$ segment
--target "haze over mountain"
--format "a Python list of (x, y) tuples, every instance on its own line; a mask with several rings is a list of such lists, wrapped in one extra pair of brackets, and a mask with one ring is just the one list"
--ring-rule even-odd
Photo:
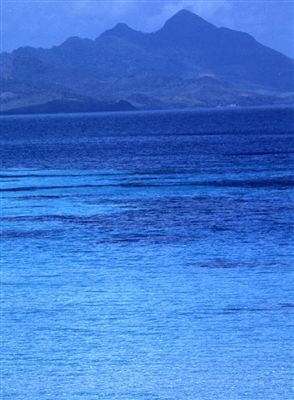
[(116, 103), (122, 100), (129, 102), (138, 108), (157, 108), (207, 106), (293, 103), (294, 95), (294, 61), (286, 56), (259, 43), (249, 34), (215, 26), (189, 11), (182, 10), (169, 19), (161, 29), (153, 33), (144, 33), (134, 30), (125, 24), (119, 24), (104, 33), (94, 40), (71, 37), (60, 45), (49, 49), (22, 47), (10, 53), (2, 53), (0, 57), (1, 79), (1, 105), (2, 111), (43, 104), (57, 100), (65, 104), (76, 102), (94, 104), (95, 102)]

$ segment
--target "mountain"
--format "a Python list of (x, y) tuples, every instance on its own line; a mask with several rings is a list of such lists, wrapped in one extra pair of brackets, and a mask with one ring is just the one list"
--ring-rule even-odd
[(1, 53), (0, 58), (1, 88), (0, 98), (2, 111), (38, 105), (57, 101), (61, 102), (75, 101), (79, 104), (81, 98), (109, 104), (122, 100), (127, 101), (140, 108), (194, 107), (198, 106), (243, 105), (289, 103), (294, 103), (294, 61), (286, 56), (259, 43), (251, 36), (245, 33), (217, 27), (189, 11), (182, 10), (169, 19), (160, 30), (152, 33), (139, 32), (122, 23), (107, 31), (94, 40), (71, 37), (60, 45), (49, 49), (22, 47), (10, 53)]
[(121, 101), (114, 103), (105, 103), (101, 102), (91, 99), (69, 100), (71, 99), (58, 99), (60, 100), (55, 100), (44, 103), (17, 108), (2, 111), (2, 115), (10, 115), (33, 114), (37, 114), (44, 113), (48, 114), (67, 113), (92, 112), (103, 112), (126, 111), (135, 111), (136, 108), (126, 101), (121, 100)]

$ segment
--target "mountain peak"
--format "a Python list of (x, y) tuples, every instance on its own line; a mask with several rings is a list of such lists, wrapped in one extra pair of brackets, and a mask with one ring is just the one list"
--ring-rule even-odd
[(166, 22), (162, 28), (156, 33), (160, 38), (163, 42), (168, 43), (173, 46), (176, 46), (182, 48), (190, 48), (201, 41), (206, 40), (214, 36), (218, 28), (217, 28), (212, 24), (206, 21), (197, 15), (187, 10), (184, 9), (179, 11), (169, 19)]
[(193, 26), (194, 28), (197, 26), (201, 28), (215, 28), (215, 26), (194, 13), (185, 9), (182, 9), (175, 14), (170, 18), (167, 20), (163, 28), (169, 27), (184, 28)]
[(68, 38), (60, 45), (74, 45), (81, 42), (83, 40), (78, 36), (73, 36)]
[(119, 23), (115, 25), (113, 29), (112, 27), (112, 31), (121, 32), (125, 32), (132, 31), (133, 29), (129, 27), (126, 23)]
[(72, 36), (65, 40), (60, 46), (60, 47), (64, 48), (79, 49), (80, 47), (92, 45), (93, 43), (92, 39), (82, 38), (78, 36)]
[(182, 18), (180, 19), (194, 18), (196, 15), (196, 17), (198, 16), (194, 13), (186, 9), (182, 9), (178, 11), (169, 19)]
[(130, 27), (125, 23), (117, 23), (113, 28), (108, 30), (103, 33), (102, 34), (100, 37), (110, 36), (114, 36), (123, 38), (125, 37), (129, 38), (138, 33), (139, 33)]

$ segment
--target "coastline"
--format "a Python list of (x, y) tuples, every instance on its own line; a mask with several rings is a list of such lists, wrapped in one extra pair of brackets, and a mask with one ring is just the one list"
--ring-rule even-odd
[(65, 116), (98, 115), (129, 114), (163, 113), (186, 112), (188, 113), (193, 112), (208, 112), (212, 111), (216, 112), (221, 111), (228, 112), (226, 111), (243, 110), (249, 110), (276, 109), (294, 109), (294, 104), (280, 103), (282, 104), (249, 105), (251, 106), (241, 105), (235, 105), (204, 107), (198, 106), (194, 108), (193, 107), (173, 108), (157, 108), (143, 109), (135, 108), (132, 110), (119, 110), (97, 111), (82, 111), (66, 112), (62, 111), (58, 112), (38, 112), (24, 113), (9, 111), (0, 112), (0, 117), (22, 117), (45, 116)]

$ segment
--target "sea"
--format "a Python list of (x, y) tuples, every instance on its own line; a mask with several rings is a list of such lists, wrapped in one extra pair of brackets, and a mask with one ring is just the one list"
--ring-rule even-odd
[(239, 108), (223, 109), (54, 115), (8, 116), (0, 117), (1, 169), (1, 345), (2, 399), (22, 400), (292, 400), (293, 356), (293, 260), (294, 108)]

